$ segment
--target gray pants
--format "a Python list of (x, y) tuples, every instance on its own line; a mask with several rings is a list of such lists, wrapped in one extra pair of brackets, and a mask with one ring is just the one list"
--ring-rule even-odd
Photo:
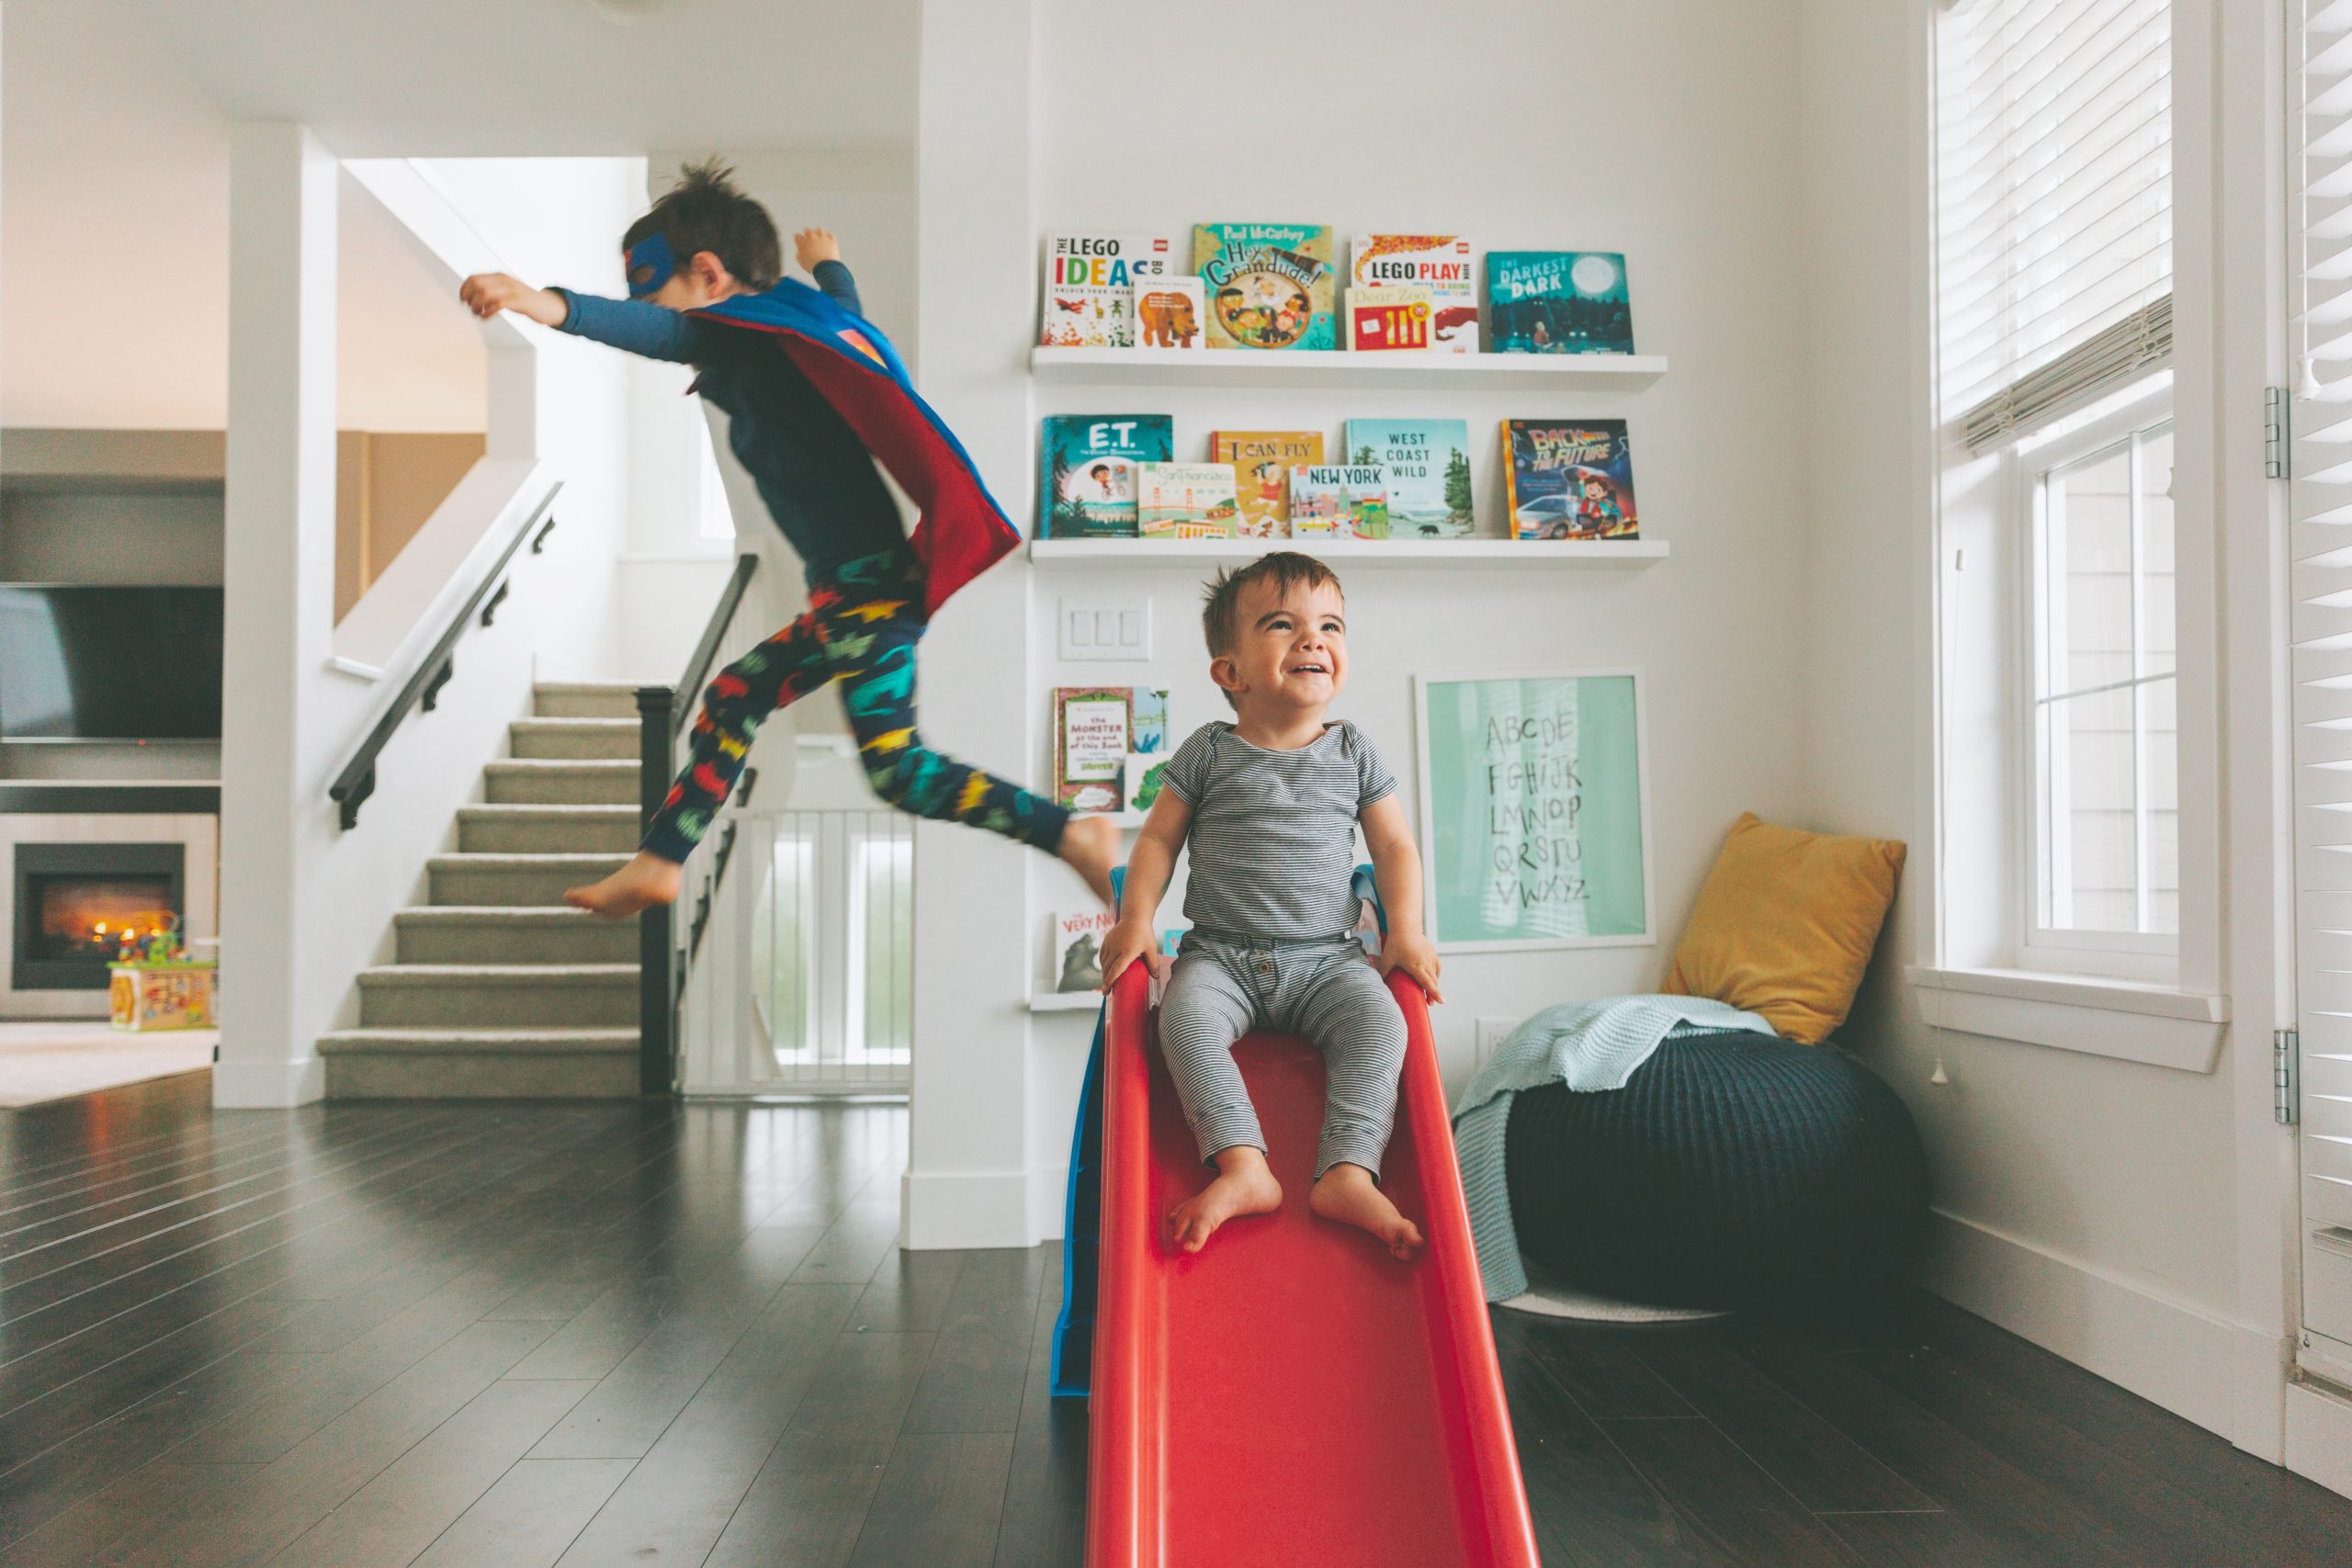
[(1253, 1027), (1304, 1035), (1321, 1051), (1326, 1062), (1327, 1100), (1315, 1170), (1318, 1179), (1333, 1163), (1356, 1163), (1377, 1176), (1392, 1127), (1406, 1042), (1405, 1020), (1385, 983), (1354, 940), (1246, 944), (1194, 933), (1186, 937), (1161, 1002), (1160, 1046), (1204, 1161), (1234, 1145), (1265, 1148), (1263, 1134), (1231, 1049)]

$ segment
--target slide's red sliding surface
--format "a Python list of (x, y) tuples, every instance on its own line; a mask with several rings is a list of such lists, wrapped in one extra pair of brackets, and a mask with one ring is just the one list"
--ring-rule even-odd
[(1108, 1004), (1103, 1074), (1102, 1247), (1091, 1404), (1088, 1568), (1448, 1568), (1455, 1563), (1533, 1568), (1538, 1562), (1466, 1219), (1423, 993), (1401, 973), (1389, 981), (1408, 1022), (1409, 1047), (1383, 1186), (1429, 1240), (1417, 1261), (1400, 1264), (1367, 1235), (1316, 1218), (1306, 1206), (1325, 1085), (1320, 1055), (1297, 1037), (1253, 1034), (1237, 1049), (1285, 1198), (1278, 1213), (1229, 1222), (1197, 1256), (1172, 1252), (1160, 1239), (1161, 1216), (1207, 1179), (1152, 1035), (1148, 978), (1139, 964), (1122, 976)]

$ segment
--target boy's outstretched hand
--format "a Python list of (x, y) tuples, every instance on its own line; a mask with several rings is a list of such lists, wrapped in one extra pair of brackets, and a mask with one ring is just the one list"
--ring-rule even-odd
[(831, 231), (820, 227), (812, 227), (797, 231), (794, 236), (796, 260), (803, 271), (812, 273), (817, 265), (825, 261), (839, 261), (842, 257), (839, 244)]
[(1123, 920), (1115, 924), (1103, 940), (1099, 956), (1103, 980), (1102, 989), (1107, 994), (1121, 974), (1134, 962), (1142, 961), (1156, 973), (1159, 967), (1158, 942), (1150, 929), (1133, 927)]
[(460, 286), (459, 299), (480, 319), (487, 320), (506, 310), (545, 326), (560, 329), (569, 315), (568, 302), (562, 295), (546, 289), (535, 288), (506, 274), (488, 273), (468, 276)]
[(1437, 984), (1441, 964), (1433, 945), (1425, 935), (1417, 932), (1403, 933), (1393, 931), (1383, 941), (1381, 951), (1374, 960), (1384, 979), (1394, 970), (1400, 968), (1420, 984), (1432, 1003), (1443, 1001)]

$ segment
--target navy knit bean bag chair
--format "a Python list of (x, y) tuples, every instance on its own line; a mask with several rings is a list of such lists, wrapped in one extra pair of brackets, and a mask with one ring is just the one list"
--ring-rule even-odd
[(1883, 1081), (1832, 1045), (1807, 1047), (1751, 1033), (1711, 1032), (1669, 1038), (1620, 1090), (1579, 1093), (1555, 1083), (1516, 1095), (1505, 1135), (1508, 1187), (1521, 1252), (1565, 1284), (1656, 1305), (1771, 1309), (1855, 1298), (1883, 1288), (1906, 1269), (1922, 1237), (1928, 1197), (1924, 1153), (1908, 1111)]

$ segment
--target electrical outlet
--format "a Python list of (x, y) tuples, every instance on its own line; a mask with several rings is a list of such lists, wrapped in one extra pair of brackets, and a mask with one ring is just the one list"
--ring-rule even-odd
[(1146, 594), (1084, 597), (1064, 596), (1059, 600), (1058, 649), (1061, 660), (1075, 661), (1142, 661), (1151, 658), (1151, 602)]
[(1474, 1072), (1483, 1070), (1488, 1063), (1494, 1052), (1517, 1027), (1518, 1021), (1506, 1018), (1480, 1018), (1476, 1020), (1474, 1051)]

